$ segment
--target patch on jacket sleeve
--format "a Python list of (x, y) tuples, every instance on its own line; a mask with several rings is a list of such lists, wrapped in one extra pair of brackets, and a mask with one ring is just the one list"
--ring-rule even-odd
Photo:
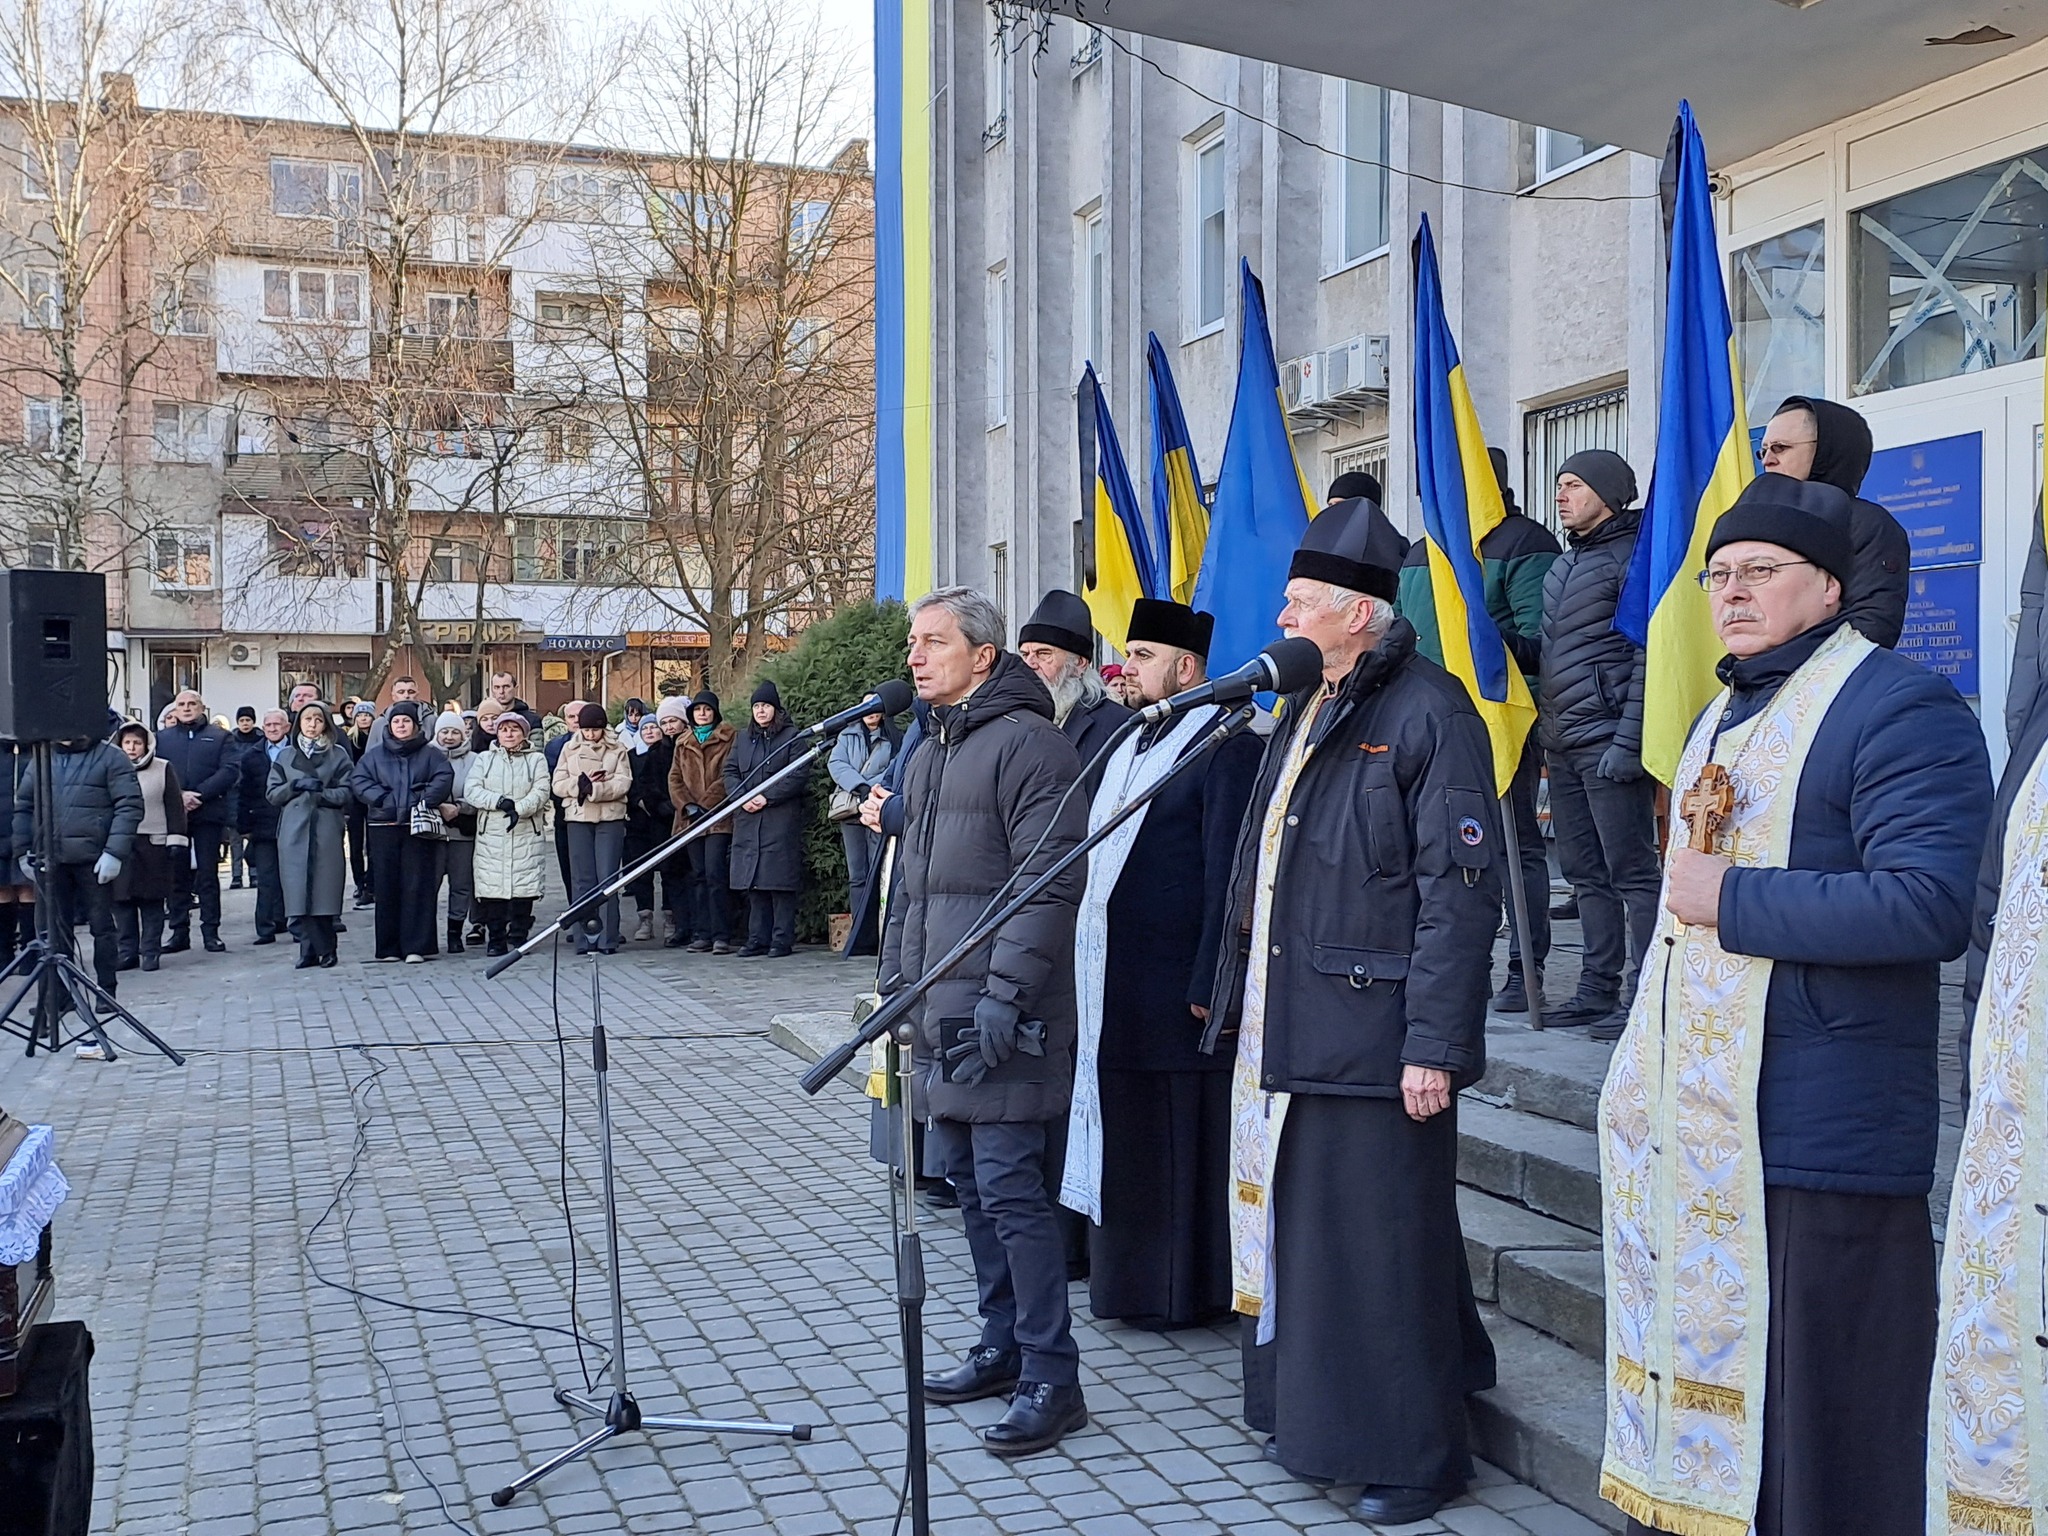
[(1487, 867), (1491, 861), (1491, 843), (1488, 818), (1494, 811), (1481, 792), (1469, 789), (1451, 788), (1446, 791), (1448, 816), (1453, 834), (1451, 852), (1454, 862), (1461, 867), (1475, 870)]

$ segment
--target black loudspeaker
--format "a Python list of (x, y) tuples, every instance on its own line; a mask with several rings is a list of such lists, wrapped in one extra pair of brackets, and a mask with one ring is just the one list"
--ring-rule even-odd
[(0, 619), (5, 625), (4, 641), (0, 641), (0, 736), (24, 743), (99, 738), (106, 734), (108, 701), (104, 574), (47, 570), (0, 570)]

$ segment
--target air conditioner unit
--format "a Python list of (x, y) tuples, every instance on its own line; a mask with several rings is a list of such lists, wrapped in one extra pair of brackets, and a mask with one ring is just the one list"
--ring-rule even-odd
[(241, 668), (252, 668), (260, 666), (262, 661), (261, 649), (259, 645), (246, 642), (231, 642), (227, 648), (227, 664), (232, 667)]
[(1360, 335), (1321, 353), (1322, 368), (1321, 373), (1322, 398), (1326, 400), (1352, 391), (1384, 391), (1389, 385), (1388, 339), (1380, 335)]
[(1315, 405), (1323, 396), (1320, 378), (1320, 356), (1314, 353), (1282, 362), (1280, 369), (1282, 396), (1286, 409), (1292, 410)]

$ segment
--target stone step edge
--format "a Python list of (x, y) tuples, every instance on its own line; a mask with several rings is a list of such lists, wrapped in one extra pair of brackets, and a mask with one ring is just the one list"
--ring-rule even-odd
[(1481, 1306), (1482, 1317), (1496, 1348), (1500, 1384), (1467, 1400), (1475, 1454), (1605, 1528), (1618, 1532), (1624, 1527), (1621, 1513), (1597, 1495), (1604, 1440), (1605, 1383), (1602, 1366), (1533, 1328), (1509, 1318), (1493, 1307)]

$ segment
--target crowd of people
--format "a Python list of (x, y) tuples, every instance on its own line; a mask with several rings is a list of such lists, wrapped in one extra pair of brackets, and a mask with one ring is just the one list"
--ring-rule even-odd
[[(614, 895), (575, 940), (578, 953), (616, 954), (629, 941), (746, 957), (792, 954), (803, 865), (803, 773), (768, 784), (797, 734), (771, 681), (756, 688), (744, 729), (726, 722), (716, 693), (630, 702), (616, 727), (603, 705), (577, 700), (547, 719), (519, 697), (516, 677), (497, 672), (478, 708), (429, 705), (412, 676), (395, 678), (388, 702), (322, 700), (311, 685), (296, 685), (279, 709), (239, 708), (232, 723), (211, 717), (198, 691), (179, 691), (154, 723), (112, 716), (107, 739), (57, 743), (51, 761), (58, 839), (47, 870), (34, 867), (37, 782), (28, 750), (11, 749), (12, 813), (0, 826), (0, 965), (34, 936), (37, 893), (55, 904), (60, 922), (90, 932), (95, 978), (111, 994), (125, 971), (152, 971), (193, 945), (193, 913), (204, 953), (226, 951), (221, 887), (253, 889), (253, 945), (295, 940), (300, 968), (336, 966), (350, 913), (367, 912), (373, 959), (415, 964), (478, 947), (496, 957), (529, 938), (552, 861), (567, 897), (590, 893), (739, 794), (742, 803), (712, 831), (626, 887), (637, 921), (628, 929)], [(833, 755), (861, 794), (887, 769), (897, 731), (879, 719), (856, 724)], [(857, 887), (865, 880), (872, 836), (854, 819), (843, 829)]]

